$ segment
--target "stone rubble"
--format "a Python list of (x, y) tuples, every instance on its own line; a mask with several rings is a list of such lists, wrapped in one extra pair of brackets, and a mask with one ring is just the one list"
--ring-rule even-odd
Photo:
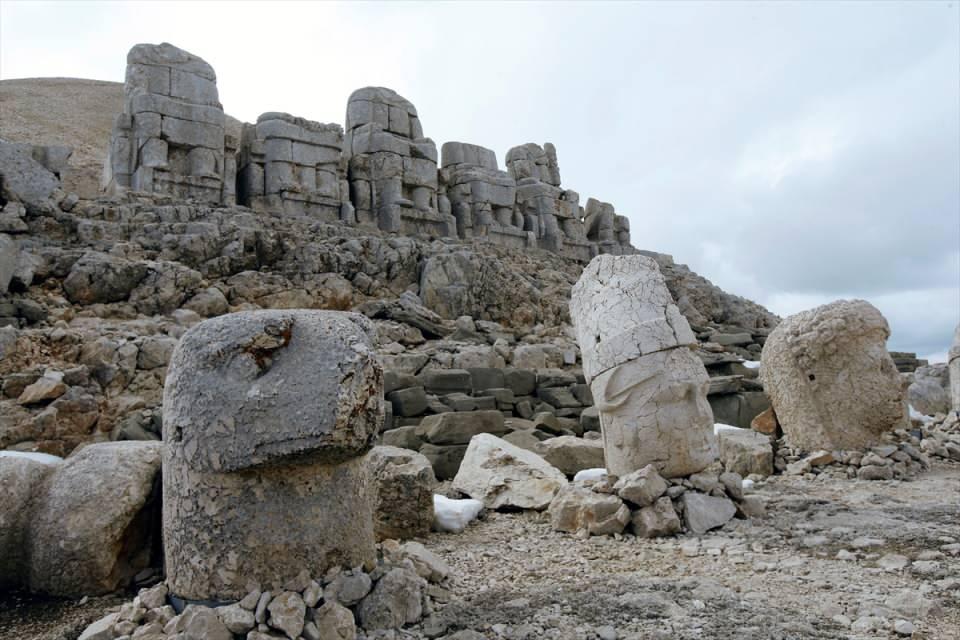
[(79, 636), (85, 640), (117, 640), (124, 638), (195, 640), (218, 640), (282, 638), (313, 640), (348, 640), (376, 636), (378, 630), (396, 629), (419, 622), (450, 599), (449, 586), (453, 571), (441, 557), (416, 542), (401, 543), (388, 539), (377, 545), (375, 565), (370, 568), (358, 567), (347, 569), (332, 567), (322, 575), (313, 577), (305, 570), (278, 591), (264, 591), (256, 585), (239, 600), (212, 607), (205, 604), (189, 604), (181, 608), (166, 582), (141, 590), (134, 599), (88, 626)]

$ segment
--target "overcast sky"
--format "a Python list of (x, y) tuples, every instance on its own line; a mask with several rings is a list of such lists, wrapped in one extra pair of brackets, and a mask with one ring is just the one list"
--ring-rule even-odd
[(960, 315), (960, 16), (959, 2), (657, 3), (334, 3), (20, 2), (0, 1), (0, 78), (61, 76), (123, 81), (126, 51), (135, 43), (168, 41), (203, 57), (215, 67), (223, 106), (230, 115), (252, 122), (262, 111), (286, 111), (312, 120), (343, 123), (347, 97), (356, 87), (388, 85), (417, 105), (426, 134), (439, 144), (454, 139), (494, 148), (501, 163), (508, 147), (527, 142), (556, 144), (564, 187), (607, 201), (630, 218), (634, 246), (669, 253), (726, 290), (754, 299), (782, 316), (845, 296), (868, 299), (887, 316), (893, 331), (889, 347), (943, 360)]

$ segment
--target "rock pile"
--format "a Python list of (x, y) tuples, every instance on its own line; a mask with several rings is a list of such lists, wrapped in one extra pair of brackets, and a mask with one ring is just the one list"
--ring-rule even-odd
[(114, 640), (119, 638), (197, 640), (266, 640), (284, 638), (292, 640), (351, 640), (360, 634), (399, 628), (418, 622), (451, 598), (447, 586), (451, 570), (443, 559), (416, 542), (401, 543), (386, 539), (377, 549), (376, 561), (369, 567), (333, 568), (316, 577), (303, 570), (272, 591), (252, 584), (240, 599), (213, 608), (203, 604), (186, 605), (172, 597), (169, 585), (164, 583), (140, 591), (135, 599), (89, 626), (80, 636), (80, 640)]
[(649, 538), (668, 536), (686, 531), (698, 535), (723, 526), (736, 515), (743, 517), (757, 517), (765, 514), (765, 505), (762, 498), (744, 493), (743, 479), (739, 474), (723, 471), (719, 463), (686, 478), (663, 479), (653, 464), (621, 477), (603, 475), (570, 483), (559, 490), (549, 506), (548, 512), (554, 530), (586, 535), (621, 534), (628, 530), (638, 537)]

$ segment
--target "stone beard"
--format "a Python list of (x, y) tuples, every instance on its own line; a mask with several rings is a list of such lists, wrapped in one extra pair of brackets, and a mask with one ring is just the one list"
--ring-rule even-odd
[(618, 256), (602, 255), (591, 261), (572, 291), (571, 312), (582, 353), (585, 374), (599, 411), (607, 470), (610, 474), (621, 476), (653, 464), (664, 477), (680, 477), (701, 471), (715, 460), (717, 454), (713, 426), (713, 414), (707, 400), (708, 376), (702, 363), (691, 349), (697, 342), (687, 322), (675, 305), (656, 261), (643, 255)]

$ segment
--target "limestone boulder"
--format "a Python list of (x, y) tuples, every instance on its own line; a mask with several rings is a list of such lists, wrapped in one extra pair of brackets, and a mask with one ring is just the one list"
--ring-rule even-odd
[(361, 601), (356, 610), (359, 624), (366, 630), (389, 629), (398, 628), (417, 621), (422, 615), (422, 594), (428, 583), (414, 571), (403, 567), (392, 568), (378, 581), (372, 592)]
[(0, 455), (0, 486), (4, 487), (0, 495), (0, 590), (25, 586), (29, 577), (30, 558), (28, 552), (33, 514), (46, 489), (46, 481), (62, 462), (59, 458), (45, 455), (3, 451)]
[(566, 476), (535, 453), (523, 449), (490, 434), (479, 434), (471, 440), (457, 474), (453, 480), (453, 488), (483, 503), (489, 509), (510, 508), (542, 510), (548, 507), (558, 491), (567, 484)]
[(947, 414), (951, 409), (949, 369), (947, 363), (940, 363), (927, 366), (918, 367), (913, 375), (913, 380), (907, 390), (907, 398), (909, 405), (921, 413), (926, 415)]
[(113, 303), (127, 300), (131, 293), (147, 275), (148, 268), (145, 262), (129, 261), (119, 257), (91, 251), (86, 253), (74, 263), (63, 283), (64, 292), (68, 300), (75, 304)]
[(730, 429), (719, 430), (718, 437), (720, 459), (727, 471), (735, 473), (745, 477), (751, 474), (766, 476), (773, 475), (773, 448), (768, 436), (750, 429)]
[(604, 457), (602, 441), (596, 440), (588, 440), (573, 436), (559, 436), (542, 442), (537, 452), (549, 463), (567, 475), (572, 476), (583, 469), (599, 468), (604, 466)]
[(653, 464), (619, 478), (613, 488), (617, 495), (624, 500), (641, 507), (649, 506), (655, 502), (666, 492), (668, 487), (667, 483), (659, 474)]
[(48, 488), (33, 514), (28, 551), (30, 558), (29, 586), (34, 590), (62, 596), (75, 596), (105, 593), (125, 585), (135, 574), (150, 565), (152, 544), (159, 542), (159, 484), (162, 444), (155, 442), (113, 442), (85, 446), (64, 461), (50, 477)]
[(375, 533), (378, 540), (392, 539), (407, 539), (428, 534), (434, 519), (433, 495), (437, 482), (430, 461), (419, 452), (388, 446), (378, 446), (373, 448), (367, 457), (377, 492), (375, 511)]
[(633, 512), (631, 519), (633, 531), (637, 537), (645, 538), (662, 537), (679, 533), (682, 529), (682, 524), (669, 497), (661, 497), (652, 504), (641, 508)]
[(32, 157), (28, 146), (4, 142), (0, 142), (0, 197), (5, 201), (21, 202), (30, 212), (50, 212), (55, 205), (54, 199), (60, 187), (60, 181), (53, 173)]
[(584, 529), (591, 535), (605, 535), (621, 533), (630, 521), (630, 510), (618, 496), (598, 493), (586, 487), (570, 484), (560, 489), (550, 504), (548, 512), (553, 530), (573, 533)]
[(840, 300), (788, 317), (770, 333), (762, 349), (762, 375), (765, 390), (769, 396), (780, 424), (790, 444), (805, 451), (859, 449), (878, 444), (882, 433), (907, 425), (907, 412), (900, 376), (885, 346), (890, 331), (886, 320), (876, 308), (863, 300)]

